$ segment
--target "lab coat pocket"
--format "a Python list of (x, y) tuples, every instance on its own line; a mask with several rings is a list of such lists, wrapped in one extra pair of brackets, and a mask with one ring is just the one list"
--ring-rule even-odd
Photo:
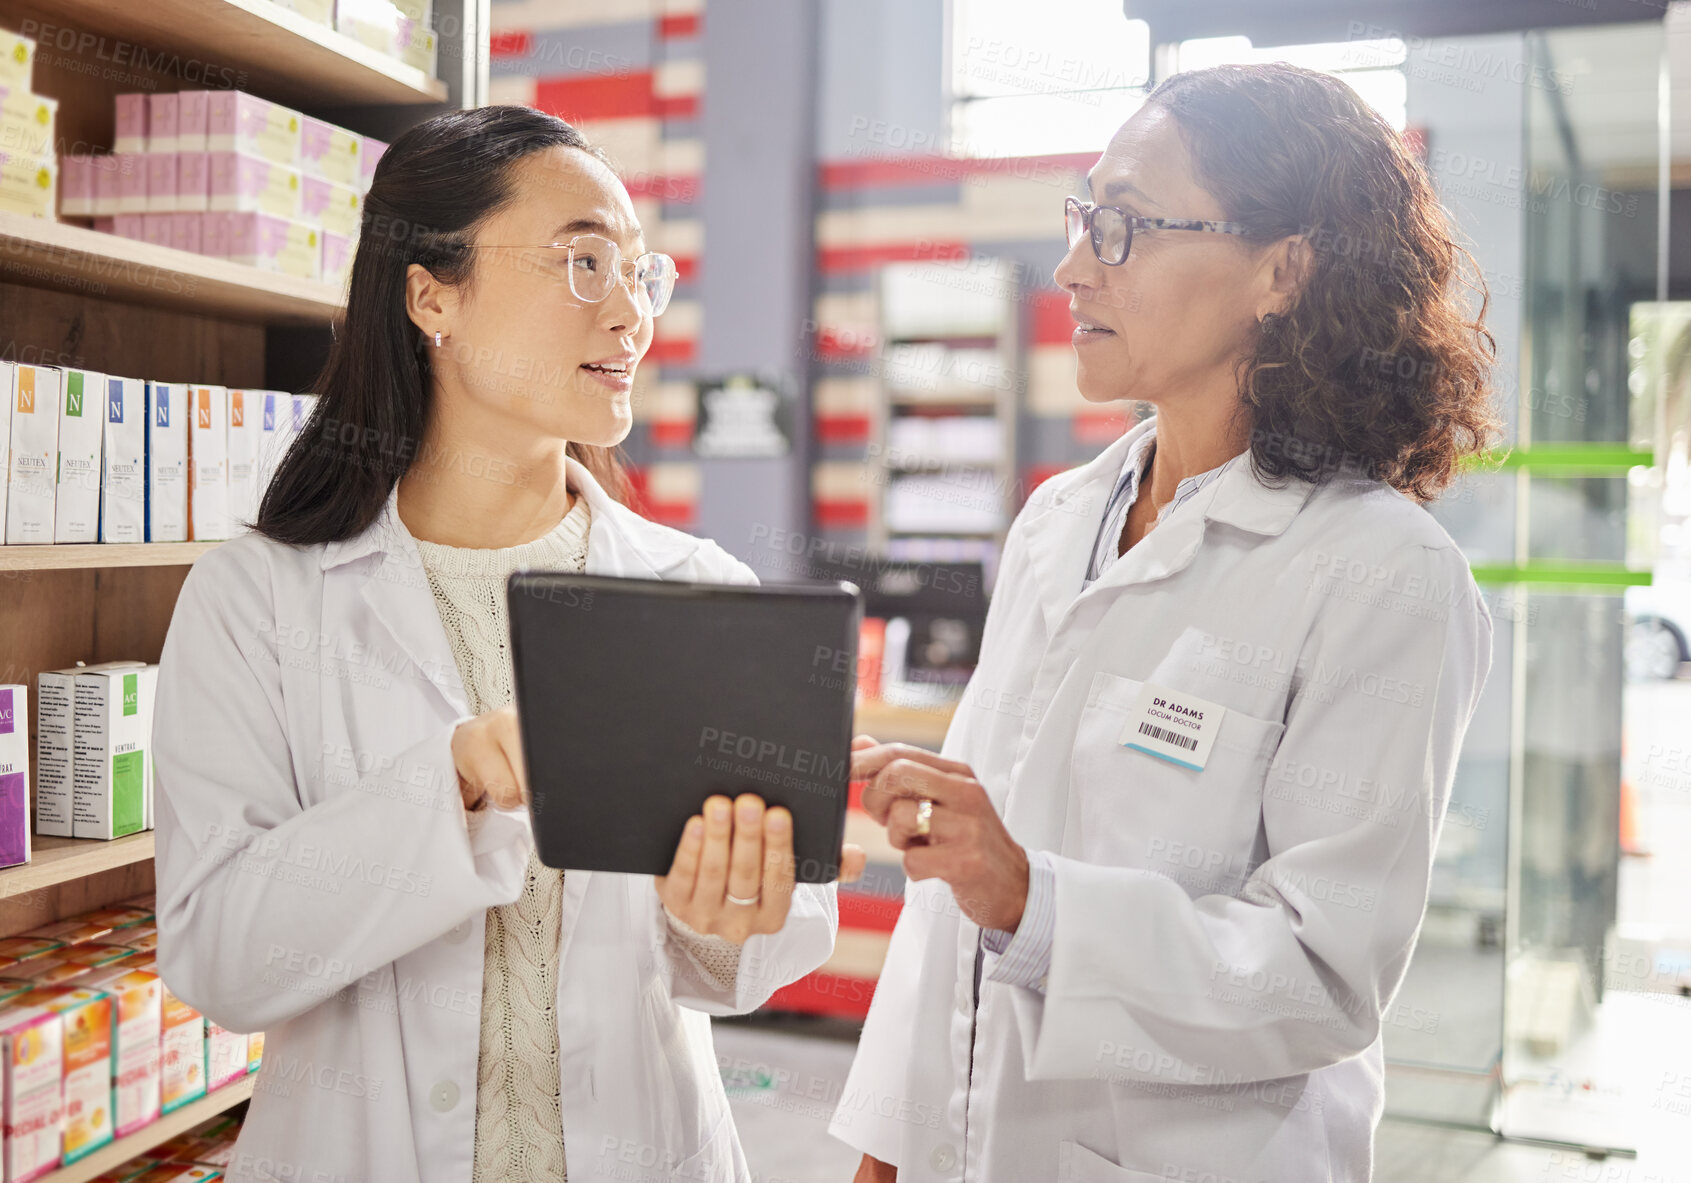
[[(643, 992), (641, 1008), (647, 1046), (637, 1059), (646, 1071), (640, 1090), (657, 1131), (662, 1160), (675, 1164), (676, 1178), (712, 1182), (733, 1179), (732, 1129), (727, 1102), (709, 1045), (708, 1016), (678, 1007), (661, 978), (654, 978)], [(704, 1024), (703, 1048), (694, 1024)], [(679, 1174), (683, 1164), (695, 1173)]]
[(1126, 746), (1123, 742), (1143, 681), (1098, 671), (1079, 719), (1071, 757), (1070, 843), (1084, 861), (1156, 871), (1173, 877), (1192, 894), (1233, 893), (1248, 875), (1260, 818), (1263, 783), (1284, 724), (1228, 708), (1202, 770), (1186, 767)]
[(1119, 1166), (1076, 1142), (1067, 1141), (1060, 1143), (1059, 1169), (1057, 1177), (1060, 1183), (1166, 1183), (1165, 1177)]

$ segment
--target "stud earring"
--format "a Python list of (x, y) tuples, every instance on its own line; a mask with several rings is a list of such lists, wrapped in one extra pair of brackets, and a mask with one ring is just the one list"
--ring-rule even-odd
[(434, 335), (435, 339), (435, 344), (438, 349), (442, 344), (442, 333), (440, 330), (436, 330)]

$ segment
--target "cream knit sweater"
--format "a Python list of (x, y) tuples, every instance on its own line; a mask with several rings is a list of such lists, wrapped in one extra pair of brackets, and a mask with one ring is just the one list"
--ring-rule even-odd
[[(554, 1183), (565, 1179), (556, 1006), (563, 872), (542, 865), (531, 849), (522, 893), (513, 904), (487, 909), (473, 1175), (474, 1183)], [(459, 548), (417, 540), (417, 545), (474, 714), (501, 708), (512, 700), (512, 667), (505, 590), (506, 576), (520, 568), (581, 571), (585, 565), (590, 527), (587, 499), (578, 496), (572, 509), (550, 533), (523, 545), (492, 549)], [(719, 986), (729, 988), (736, 978), (741, 947), (720, 938), (701, 935), (671, 916), (670, 929), (681, 949)]]

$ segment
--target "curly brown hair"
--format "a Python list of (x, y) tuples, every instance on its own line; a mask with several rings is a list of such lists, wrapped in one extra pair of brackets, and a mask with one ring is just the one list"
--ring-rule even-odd
[(1241, 403), (1253, 413), (1251, 452), (1257, 473), (1271, 480), (1293, 477), (1317, 483), (1344, 472), (1380, 479), (1422, 502), (1437, 496), (1455, 477), (1462, 457), (1488, 449), (1501, 426), (1491, 400), (1490, 373), (1497, 346), (1483, 323), (1489, 295), (1473, 255), (1458, 244), (1426, 172), (1399, 135), (1345, 83), (1315, 71), (1278, 63), (1216, 67), (1174, 75), (1147, 97), (1174, 115), (1200, 181), (1233, 219), (1266, 241), (1300, 234), (1310, 246), (1310, 265), (1286, 314), (1267, 322), (1238, 374)]

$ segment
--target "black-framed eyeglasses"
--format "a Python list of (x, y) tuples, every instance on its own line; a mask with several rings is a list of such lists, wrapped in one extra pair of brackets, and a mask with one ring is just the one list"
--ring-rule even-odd
[(1122, 264), (1129, 255), (1135, 230), (1177, 230), (1221, 233), (1249, 237), (1253, 232), (1242, 223), (1210, 220), (1150, 217), (1129, 215), (1119, 208), (1099, 205), (1070, 197), (1065, 200), (1066, 241), (1071, 249), (1083, 234), (1090, 232), (1091, 245), (1100, 263), (1113, 266)]
[(676, 283), (677, 268), (672, 256), (649, 251), (625, 262), (616, 241), (594, 234), (580, 234), (567, 241), (536, 246), (501, 246), (490, 244), (470, 244), (482, 249), (514, 251), (537, 250), (562, 253), (569, 289), (575, 297), (585, 303), (599, 303), (609, 297), (619, 280), (632, 289), (652, 318), (661, 315), (668, 305)]

